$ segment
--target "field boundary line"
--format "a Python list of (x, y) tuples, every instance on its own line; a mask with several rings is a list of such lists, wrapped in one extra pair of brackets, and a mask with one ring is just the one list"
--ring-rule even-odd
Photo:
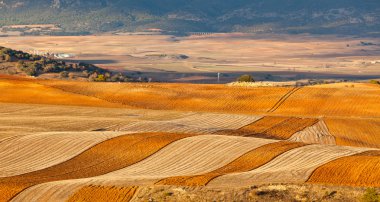
[(267, 112), (271, 113), (277, 110), (289, 97), (302, 88), (303, 87), (295, 87), (292, 89), (280, 98), (280, 100), (276, 102), (276, 103), (272, 108), (267, 111)]
[[(332, 162), (340, 160), (348, 157), (359, 156), (368, 152), (375, 151), (380, 151), (378, 150), (374, 149), (372, 150), (362, 151), (357, 153), (346, 156), (343, 156), (339, 158), (333, 160), (323, 164), (319, 166), (315, 169), (313, 171), (308, 177), (307, 180), (304, 181), (307, 183), (312, 183), (310, 182), (309, 182), (314, 173), (320, 168)], [(341, 146), (344, 147), (348, 147), (346, 146)], [(340, 146), (342, 145), (338, 145), (336, 146)]]

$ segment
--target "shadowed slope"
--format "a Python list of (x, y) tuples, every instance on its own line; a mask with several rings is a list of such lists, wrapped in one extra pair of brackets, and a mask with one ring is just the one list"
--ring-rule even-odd
[(213, 179), (219, 176), (230, 173), (243, 172), (249, 171), (254, 169), (270, 161), (277, 156), (289, 150), (300, 147), (305, 145), (301, 143), (287, 142), (278, 142), (265, 145), (251, 151), (243, 155), (227, 165), (215, 170), (208, 173), (202, 175), (188, 176), (179, 176), (167, 178), (159, 181), (155, 184), (169, 185), (190, 186), (204, 186)]
[(340, 158), (321, 166), (315, 170), (307, 182), (312, 183), (319, 183), (341, 185), (357, 186), (380, 187), (380, 151), (369, 151), (351, 156)]

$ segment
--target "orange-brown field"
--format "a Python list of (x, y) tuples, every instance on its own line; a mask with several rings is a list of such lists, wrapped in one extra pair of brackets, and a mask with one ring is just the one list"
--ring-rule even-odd
[(365, 152), (355, 155), (338, 159), (322, 166), (315, 170), (311, 177), (309, 178), (308, 182), (313, 183), (326, 183), (346, 185), (355, 186), (367, 186), (380, 187), (380, 174), (379, 176), (380, 169), (379, 165), (380, 163), (380, 151), (371, 151), (369, 152)]
[[(339, 77), (354, 78), (380, 76), (380, 62), (376, 63), (379, 59), (379, 48), (375, 46), (362, 46), (361, 41), (379, 44), (379, 39), (363, 38), (356, 39), (340, 37), (321, 37), (300, 35), (264, 36), (238, 33), (236, 34), (217, 34), (200, 37), (177, 37), (161, 35), (108, 35), (86, 36), (45, 36), (5, 37), (0, 45), (31, 52), (46, 53), (44, 52), (75, 54), (73, 58), (67, 60), (79, 60), (97, 64), (103, 67), (134, 72), (143, 72), (142, 76), (153, 77), (153, 80), (181, 82), (217, 82), (217, 72), (227, 73), (221, 77), (223, 82), (235, 80), (236, 74), (240, 72), (266, 72), (256, 76), (263, 79), (268, 73), (285, 78), (323, 78), (325, 73)], [(189, 57), (184, 59), (181, 55)]]
[(268, 144), (251, 151), (238, 158), (232, 162), (218, 169), (208, 173), (202, 175), (188, 176), (179, 176), (167, 178), (160, 181), (155, 184), (189, 186), (204, 186), (213, 179), (219, 176), (231, 173), (243, 172), (252, 170), (263, 165), (282, 153), (295, 148), (300, 147), (305, 145), (301, 143), (289, 142), (278, 142), (276, 143)]
[(125, 187), (105, 186), (88, 186), (82, 188), (69, 198), (68, 202), (76, 202), (80, 201), (82, 202), (103, 201), (130, 201), (133, 197), (136, 191), (137, 191), (137, 187)]
[[(321, 200), (346, 201), (359, 201), (365, 187), (380, 187), (380, 135), (380, 86), (364, 83), (329, 84), (303, 87), (295, 91), (290, 87), (253, 87), (241, 86), (165, 83), (97, 83), (0, 76), (0, 197), (0, 201), (118, 201), (174, 201), (208, 201), (213, 197), (226, 201), (235, 197), (243, 201), (265, 201), (272, 200), (295, 201), (299, 195), (311, 200), (313, 195)], [(331, 186), (340, 193), (325, 196), (315, 192), (317, 186)], [(292, 190), (286, 195), (271, 196), (265, 193), (279, 193), (285, 190)], [(258, 191), (252, 194), (243, 194), (248, 187)], [(297, 186), (309, 188), (295, 191)]]

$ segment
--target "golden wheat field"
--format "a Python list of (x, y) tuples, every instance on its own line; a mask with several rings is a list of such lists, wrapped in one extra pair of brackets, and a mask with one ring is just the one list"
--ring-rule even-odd
[(324, 186), (337, 187), (348, 186), (360, 193), (366, 187), (380, 187), (380, 87), (373, 84), (355, 83), (338, 85), (330, 84), (302, 87), (295, 91), (292, 87), (245, 87), (222, 85), (206, 85), (167, 83), (97, 83), (0, 76), (0, 201), (200, 201), (217, 197), (223, 201), (236, 197), (244, 201), (257, 201), (260, 194), (243, 194), (244, 189), (270, 189), (279, 191), (296, 190), (295, 186), (313, 187)]

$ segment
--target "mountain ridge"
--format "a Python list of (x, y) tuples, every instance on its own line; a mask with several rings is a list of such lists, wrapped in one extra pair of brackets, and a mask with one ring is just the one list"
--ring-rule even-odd
[(332, 1), (322, 0), (216, 0), (210, 0), (206, 2), (198, 0), (178, 0), (174, 1), (166, 0), (48, 0), (2, 0), (0, 4), (0, 26), (19, 24), (60, 24), (65, 31), (78, 31), (96, 33), (114, 31), (141, 31), (151, 28), (158, 28), (166, 31), (187, 32), (196, 32), (200, 31), (211, 32), (228, 32), (291, 33), (330, 34), (365, 35), (371, 34), (376, 35), (380, 33), (380, 2), (375, 0), (336, 0)]

